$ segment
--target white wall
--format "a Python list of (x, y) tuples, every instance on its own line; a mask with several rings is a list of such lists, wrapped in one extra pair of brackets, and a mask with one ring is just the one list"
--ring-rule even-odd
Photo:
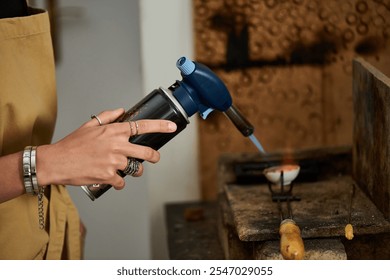
[[(149, 92), (157, 86), (169, 87), (176, 80), (182, 79), (175, 65), (177, 59), (184, 55), (192, 58), (193, 52), (192, 9), (192, 0), (166, 0), (162, 1), (150, 0), (141, 0), (140, 4), (141, 14), (141, 47), (143, 71), (143, 84), (144, 92)], [(199, 192), (197, 170), (197, 133), (196, 118), (192, 117), (189, 126), (165, 146), (161, 150), (161, 162), (146, 174), (148, 186), (151, 216), (152, 253), (152, 259), (164, 259), (168, 257), (164, 205), (168, 202), (195, 200), (199, 198)]]
[[(58, 117), (54, 140), (60, 139), (90, 118), (91, 114), (107, 109), (122, 107), (127, 109), (153, 89), (160, 86), (167, 87), (181, 77), (175, 66), (176, 59), (183, 55), (192, 56), (191, 0), (117, 0), (113, 1), (99, 0), (67, 0), (60, 2), (61, 60), (57, 67), (58, 105)], [(119, 192), (112, 190), (93, 202), (78, 188), (68, 188), (88, 229), (85, 255), (85, 259), (168, 259), (164, 209), (165, 202), (198, 199), (196, 128), (195, 119), (191, 119), (191, 123), (187, 129), (161, 149), (161, 159), (159, 164), (151, 165), (145, 164), (146, 170), (142, 178), (127, 178), (127, 187)]]

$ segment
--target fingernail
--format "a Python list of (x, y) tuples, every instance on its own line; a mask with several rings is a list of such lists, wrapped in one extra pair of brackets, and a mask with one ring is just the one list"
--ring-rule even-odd
[(174, 122), (170, 122), (169, 121), (168, 126), (169, 131), (176, 131), (177, 127), (177, 126)]

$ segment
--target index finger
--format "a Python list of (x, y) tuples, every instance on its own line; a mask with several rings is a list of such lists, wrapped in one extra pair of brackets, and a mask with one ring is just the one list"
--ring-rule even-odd
[(177, 126), (174, 122), (166, 120), (137, 120), (135, 121), (129, 121), (130, 126), (131, 136), (134, 136), (139, 134), (152, 133), (168, 133), (175, 132), (177, 128)]

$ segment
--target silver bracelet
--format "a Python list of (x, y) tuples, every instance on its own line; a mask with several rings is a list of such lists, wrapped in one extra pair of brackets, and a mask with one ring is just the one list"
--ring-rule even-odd
[(30, 146), (26, 146), (23, 152), (22, 166), (23, 164), (23, 180), (25, 189), (27, 194), (30, 195), (35, 195), (33, 187), (32, 179), (31, 166), (31, 153), (32, 147)]
[(32, 195), (38, 195), (38, 194), (40, 190), (37, 178), (36, 169), (36, 153), (37, 147), (35, 146), (26, 146), (23, 152), (23, 162), (22, 160), (23, 168), (23, 180), (25, 189), (27, 194)]
[(35, 146), (34, 145), (31, 149), (31, 155), (30, 159), (31, 165), (31, 178), (33, 189), (35, 195), (38, 195), (39, 191), (38, 180), (37, 181), (36, 166), (36, 153), (37, 147)]

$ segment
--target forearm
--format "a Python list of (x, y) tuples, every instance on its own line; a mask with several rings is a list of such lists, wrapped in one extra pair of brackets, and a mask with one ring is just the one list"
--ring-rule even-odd
[(23, 182), (22, 171), (22, 151), (20, 152), (0, 157), (0, 203), (4, 202), (17, 197), (25, 193), (25, 190)]

